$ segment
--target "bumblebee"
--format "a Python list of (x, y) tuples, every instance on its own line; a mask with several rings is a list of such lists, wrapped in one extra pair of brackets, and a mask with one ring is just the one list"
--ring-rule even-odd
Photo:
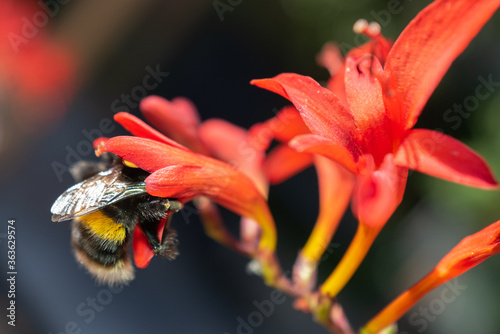
[[(82, 161), (71, 168), (71, 173), (77, 183), (60, 195), (51, 208), (52, 221), (57, 222), (73, 219), (72, 226), (71, 241), (77, 260), (101, 283), (112, 285), (126, 284), (134, 278), (134, 270), (129, 253), (129, 242), (135, 226), (139, 224), (156, 254), (171, 260), (178, 256), (176, 233), (169, 228), (171, 213), (182, 209), (182, 203), (171, 199), (154, 197), (146, 192), (144, 179), (150, 174), (145, 171), (123, 163), (120, 158), (108, 151), (101, 155), (104, 161), (97, 163)], [(161, 241), (157, 232), (165, 218), (166, 220)]]

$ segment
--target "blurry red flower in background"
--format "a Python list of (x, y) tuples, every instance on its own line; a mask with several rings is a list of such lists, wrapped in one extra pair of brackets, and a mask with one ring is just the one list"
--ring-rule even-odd
[(74, 55), (65, 47), (49, 36), (47, 30), (51, 15), (42, 4), (33, 2), (0, 0), (0, 84), (4, 87), (0, 99), (8, 99), (12, 109), (12, 114), (18, 126), (26, 131), (40, 131), (44, 126), (52, 123), (63, 115), (74, 93), (74, 72), (75, 64)]

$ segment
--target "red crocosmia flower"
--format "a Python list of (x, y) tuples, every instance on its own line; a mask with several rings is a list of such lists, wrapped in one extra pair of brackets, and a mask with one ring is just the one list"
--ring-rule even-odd
[[(188, 99), (179, 97), (169, 101), (159, 96), (149, 96), (141, 101), (140, 108), (144, 116), (163, 133), (197, 153), (211, 156), (233, 165), (252, 179), (263, 196), (267, 198), (268, 188), (268, 183), (262, 171), (262, 162), (264, 158), (264, 153), (253, 147), (247, 142), (247, 132), (243, 129), (221, 120), (213, 119), (202, 123), (195, 105)], [(241, 242), (236, 241), (224, 227), (217, 209), (211, 202), (198, 197), (195, 202), (207, 234), (219, 242), (240, 252), (252, 252), (258, 244), (260, 236), (260, 229), (256, 223), (247, 217), (242, 217), (240, 230)]]
[(250, 218), (257, 222), (261, 230), (261, 235), (258, 250), (267, 254), (274, 251), (276, 244), (276, 234), (274, 221), (270, 213), (265, 199), (251, 180), (239, 170), (221, 161), (194, 152), (166, 137), (132, 115), (125, 113), (119, 113), (115, 115), (115, 120), (137, 137), (122, 136), (109, 139), (106, 143), (107, 151), (114, 153), (131, 163), (144, 170), (151, 173), (145, 181), (147, 192), (153, 196), (175, 198), (182, 202), (186, 202), (198, 196), (205, 196), (239, 215)]
[(465, 238), (448, 253), (437, 265), (430, 273), (408, 290), (404, 292), (393, 301), (368, 323), (361, 331), (362, 334), (375, 334), (395, 322), (412, 307), (426, 294), (438, 286), (443, 284), (474, 267), (493, 255), (500, 253), (500, 221), (497, 221), (480, 231)]
[[(264, 169), (271, 184), (280, 183), (314, 163), (318, 176), (320, 196), (320, 208), (318, 218), (307, 242), (301, 251), (294, 266), (294, 282), (297, 290), (306, 291), (314, 286), (316, 269), (317, 265), (326, 249), (329, 245), (348, 204), (354, 182), (353, 177), (339, 164), (323, 157), (304, 152), (297, 152), (288, 146), (289, 141), (299, 135), (311, 133), (304, 121), (295, 107), (285, 107), (273, 118), (261, 124), (256, 124), (250, 131), (252, 137), (257, 146), (262, 145), (266, 150), (273, 138), (283, 143), (272, 150), (265, 161)], [(346, 102), (345, 77), (345, 62), (337, 45), (333, 43), (326, 43), (317, 58), (318, 63), (329, 70), (331, 77), (328, 83), (328, 87), (341, 101)], [(355, 30), (366, 35), (373, 40), (358, 48), (364, 52), (371, 52), (384, 61), (390, 49), (391, 43), (380, 34), (380, 27), (376, 24), (369, 24), (363, 20), (359, 20), (355, 26)]]
[(450, 137), (432, 130), (412, 129), (427, 100), (453, 61), (463, 50), (500, 5), (500, 0), (437, 0), (424, 9), (406, 28), (390, 49), (385, 59), (364, 46), (351, 50), (346, 57), (344, 74), (346, 101), (342, 101), (335, 93), (321, 86), (311, 78), (291, 73), (282, 74), (270, 79), (254, 80), (253, 84), (279, 94), (291, 101), (298, 110), (311, 133), (295, 137), (289, 145), (297, 151), (321, 154), (341, 164), (357, 177), (352, 201), (353, 210), (360, 223), (357, 233), (348, 251), (334, 273), (323, 285), (322, 291), (334, 296), (356, 269), (378, 233), (402, 200), (409, 168), (454, 182), (486, 189), (495, 189), (497, 184), (489, 168), (482, 158), (465, 145)]

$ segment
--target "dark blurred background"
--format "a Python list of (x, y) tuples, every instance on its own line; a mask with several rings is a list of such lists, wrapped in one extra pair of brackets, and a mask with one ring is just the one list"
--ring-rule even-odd
[[(360, 43), (351, 28), (358, 18), (380, 22), (384, 36), (395, 39), (406, 25), (430, 1), (304, 0), (259, 1), (229, 0), (152, 1), (126, 0), (54, 0), (37, 2), (1, 0), (0, 18), (9, 23), (3, 25), (0, 59), (0, 180), (1, 192), (0, 267), (7, 277), (7, 219), (15, 219), (17, 260), (16, 303), (17, 308), (16, 327), (8, 326), (5, 314), (0, 322), (0, 333), (238, 333), (238, 325), (258, 309), (254, 305), (270, 298), (271, 290), (259, 278), (246, 273), (247, 260), (210, 240), (203, 232), (196, 214), (177, 215), (173, 223), (179, 234), (181, 255), (172, 263), (155, 258), (146, 270), (136, 270), (136, 280), (120, 291), (100, 286), (75, 262), (70, 245), (70, 223), (51, 223), (50, 207), (56, 198), (74, 182), (65, 168), (81, 159), (94, 160), (87, 136), (126, 134), (119, 126), (103, 129), (100, 122), (121, 110), (140, 115), (136, 105), (141, 96), (144, 77), (153, 69), (163, 73), (157, 87), (146, 92), (170, 99), (182, 95), (195, 102), (203, 118), (220, 117), (246, 128), (273, 116), (273, 109), (287, 105), (284, 99), (248, 84), (251, 79), (269, 77), (288, 71), (311, 76), (324, 83), (329, 73), (317, 65), (314, 58), (326, 41), (337, 41), (344, 51)], [(353, 326), (357, 329), (385, 305), (427, 273), (459, 240), (500, 219), (499, 193), (472, 189), (412, 172), (403, 203), (375, 243), (364, 263), (339, 297)], [(472, 98), (483, 79), (500, 83), (500, 17), (498, 12), (451, 68), (428, 103), (417, 126), (442, 131), (465, 142), (487, 159), (495, 173), (500, 176), (500, 94), (498, 86), (467, 115), (450, 119), (447, 110)], [(454, 281), (452, 286), (439, 287), (400, 320), (400, 333), (494, 333), (499, 326), (500, 290), (498, 283), (500, 257), (493, 258)], [(317, 215), (317, 181), (313, 168), (270, 190), (270, 205), (278, 226), (278, 252), (285, 270), (290, 269), (296, 255), (305, 242)], [(289, 296), (257, 327), (239, 333), (327, 333), (307, 315), (293, 309)], [(11, 56), (13, 39), (4, 40), (16, 24), (27, 25), (26, 21), (36, 24), (16, 45), (31, 47), (48, 40), (62, 46), (69, 56), (61, 58), (59, 53), (30, 60), (37, 50)], [(320, 265), (320, 282), (332, 271), (353, 235), (357, 224), (349, 211), (333, 241), (333, 254)], [(29, 11), (7, 16), (9, 4), (31, 4)], [(0, 304), (5, 313), (7, 305), (7, 281), (0, 280)], [(225, 212), (225, 222), (236, 228), (239, 218)], [(442, 299), (443, 293), (456, 296), (451, 303)], [(52, 17), (45, 25), (41, 11)], [(51, 79), (57, 74), (64, 84)], [(34, 87), (24, 93), (24, 86)]]

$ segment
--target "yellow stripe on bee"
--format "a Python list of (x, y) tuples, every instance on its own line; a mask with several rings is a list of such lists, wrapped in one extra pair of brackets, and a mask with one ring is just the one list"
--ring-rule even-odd
[(138, 166), (131, 162), (126, 160), (123, 160), (123, 164), (128, 167), (133, 168), (138, 168)]
[(126, 232), (125, 227), (121, 224), (117, 223), (112, 219), (100, 211), (98, 211), (78, 218), (86, 227), (99, 237), (108, 241), (111, 241), (119, 243), (123, 242), (126, 236)]

